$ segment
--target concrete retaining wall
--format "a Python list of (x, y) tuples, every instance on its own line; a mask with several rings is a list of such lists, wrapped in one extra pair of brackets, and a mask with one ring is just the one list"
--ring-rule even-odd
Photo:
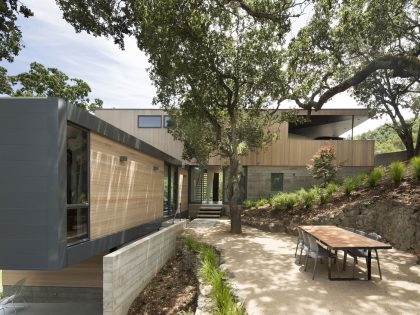
[(186, 226), (186, 221), (182, 220), (151, 235), (134, 242), (103, 257), (103, 315), (126, 315), (131, 304), (138, 295), (163, 266), (166, 262), (175, 252), (176, 236), (182, 232)]
[[(302, 188), (308, 188), (317, 183), (316, 182), (306, 169), (306, 167), (298, 166), (294, 167), (280, 166), (248, 166), (247, 187), (247, 199), (257, 199), (261, 197), (265, 197), (277, 193), (276, 191), (271, 191), (271, 173), (283, 173), (283, 191), (292, 191)], [(346, 176), (354, 175), (363, 172), (369, 172), (373, 167), (340, 167), (338, 174), (338, 178), (342, 178)]]
[(407, 152), (405, 151), (398, 151), (396, 152), (385, 153), (377, 154), (375, 155), (374, 162), (375, 166), (386, 166), (390, 164), (395, 161), (403, 161), (407, 160)]

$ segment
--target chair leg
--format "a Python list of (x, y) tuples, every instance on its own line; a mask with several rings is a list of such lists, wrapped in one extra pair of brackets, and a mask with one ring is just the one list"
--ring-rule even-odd
[(299, 257), (299, 260), (298, 264), (300, 265), (301, 263), (301, 259), (303, 250), (303, 246), (302, 244), (301, 249)]
[(357, 257), (354, 257), (353, 268), (352, 275), (353, 273), (353, 279), (355, 276), (355, 267), (357, 259)]
[(295, 251), (295, 258), (297, 255), (297, 251), (300, 243), (299, 242), (299, 238), (298, 240)]
[(305, 266), (304, 270), (306, 273), (307, 268), (308, 256), (309, 256), (307, 253), (305, 260)]
[(378, 264), (378, 268), (381, 281), (382, 279), (382, 277), (380, 265), (378, 253), (376, 249), (375, 249), (377, 264)]
[(346, 267), (347, 252), (345, 249), (344, 253), (343, 264), (343, 271), (345, 271)]
[(313, 275), (312, 279), (314, 280), (315, 273), (317, 265), (318, 258), (314, 258), (315, 262), (314, 264)]

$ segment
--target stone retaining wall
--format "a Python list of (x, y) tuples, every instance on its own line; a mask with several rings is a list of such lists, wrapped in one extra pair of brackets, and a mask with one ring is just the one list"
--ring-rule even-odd
[(362, 200), (349, 203), (344, 206), (341, 213), (337, 216), (319, 215), (310, 220), (299, 217), (284, 217), (280, 222), (266, 224), (249, 220), (245, 217), (242, 221), (243, 223), (266, 231), (275, 232), (286, 232), (292, 234), (297, 234), (297, 226), (306, 224), (321, 225), (329, 225), (350, 226), (368, 232), (376, 232), (396, 248), (403, 250), (413, 250), (420, 254), (420, 203), (414, 203), (410, 205), (404, 204), (397, 201), (387, 199), (383, 200), (378, 196), (376, 199)]
[(186, 228), (186, 220), (181, 220), (147, 237), (143, 238), (103, 257), (103, 315), (126, 315), (131, 304), (138, 295), (175, 252), (176, 246), (176, 237)]

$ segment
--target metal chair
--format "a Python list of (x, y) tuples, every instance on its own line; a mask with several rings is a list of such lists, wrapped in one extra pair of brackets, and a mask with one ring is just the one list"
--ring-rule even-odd
[(303, 243), (303, 239), (301, 234), (301, 230), (300, 228), (296, 229), (298, 230), (298, 238), (296, 246), (295, 255), (296, 258), (297, 254), (297, 253), (299, 246), (302, 247)]
[[(367, 264), (368, 250), (356, 249), (350, 249), (345, 252), (344, 257), (344, 266), (346, 261), (347, 255), (348, 254), (353, 257), (354, 261), (353, 262), (353, 279), (355, 275), (355, 265), (358, 264), (358, 258), (365, 258)], [(359, 234), (367, 237), (374, 240), (381, 241), (381, 236), (376, 233), (370, 233), (368, 234), (362, 231), (358, 231), (363, 233), (364, 234), (357, 233)], [(380, 265), (379, 257), (377, 249), (374, 249), (375, 253), (376, 254), (371, 256), (371, 259), (375, 259), (377, 262), (380, 278), (382, 281), (382, 275)], [(345, 267), (343, 267), (343, 270), (345, 270)]]
[(3, 315), (5, 315), (8, 308), (13, 308), (14, 312), (14, 314), (16, 314), (16, 310), (15, 301), (17, 298), (21, 297), (25, 282), (26, 282), (26, 278), (22, 278), (24, 279), (19, 280), (12, 288), (11, 290), (12, 294), (0, 300), (0, 310), (4, 311), (3, 312)]
[[(308, 239), (309, 245), (309, 249), (306, 256), (305, 263), (305, 269), (304, 269), (306, 272), (308, 259), (310, 257), (314, 259), (315, 260), (314, 264), (313, 275), (312, 279), (314, 280), (318, 259), (327, 258), (328, 260), (328, 264), (330, 267), (330, 259), (332, 258), (337, 259), (337, 255), (329, 251), (323, 247), (319, 245), (315, 238), (308, 234), (305, 235)], [(337, 263), (337, 271), (339, 271), (338, 262)]]
[[(300, 251), (299, 260), (298, 264), (302, 264), (301, 263), (302, 252), (305, 251), (305, 253), (307, 253), (309, 249), (309, 242), (307, 239), (306, 232), (305, 232), (299, 228), (298, 230), (300, 241), (301, 239), (300, 248), (301, 249)], [(296, 254), (295, 255), (296, 257)]]

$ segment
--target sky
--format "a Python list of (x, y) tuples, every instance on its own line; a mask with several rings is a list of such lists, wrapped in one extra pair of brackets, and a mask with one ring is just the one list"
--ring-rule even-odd
[[(56, 67), (71, 77), (79, 78), (87, 82), (92, 89), (91, 98), (99, 98), (104, 101), (103, 108), (152, 108), (152, 100), (156, 90), (149, 78), (147, 70), (149, 64), (146, 56), (136, 47), (136, 41), (132, 38), (127, 38), (125, 50), (121, 50), (111, 39), (103, 38), (96, 38), (84, 32), (76, 33), (71, 25), (62, 19), (62, 14), (54, 0), (24, 0), (23, 2), (34, 12), (34, 16), (28, 19), (18, 18), (18, 24), (22, 30), (24, 47), (13, 63), (1, 62), (0, 64), (5, 67), (10, 75), (29, 70), (29, 65), (32, 61), (36, 61), (48, 67)], [(352, 108), (361, 107), (348, 94), (343, 93), (336, 96), (322, 108)], [(373, 129), (384, 122), (384, 120), (370, 120), (355, 128), (354, 132), (357, 134)]]

